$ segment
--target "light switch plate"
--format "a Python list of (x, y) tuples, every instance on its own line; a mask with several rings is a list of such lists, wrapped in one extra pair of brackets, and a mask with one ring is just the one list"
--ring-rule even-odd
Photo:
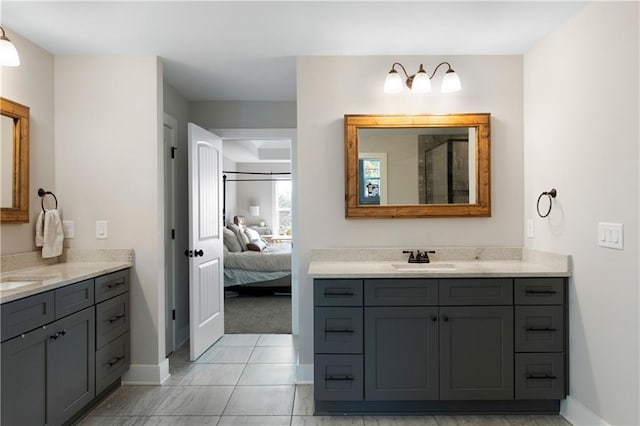
[(68, 220), (64, 220), (62, 223), (63, 228), (63, 232), (64, 238), (74, 238), (75, 236), (74, 221)]
[(99, 239), (107, 239), (108, 237), (108, 225), (107, 221), (103, 220), (97, 220), (96, 223), (96, 238)]
[(616, 249), (623, 250), (624, 248), (623, 224), (616, 223), (612, 223), (598, 222), (598, 245), (603, 247)]

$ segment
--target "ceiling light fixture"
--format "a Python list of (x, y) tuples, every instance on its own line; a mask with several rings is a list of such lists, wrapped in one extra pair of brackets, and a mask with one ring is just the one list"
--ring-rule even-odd
[(0, 65), (5, 66), (20, 66), (20, 61), (18, 53), (15, 47), (8, 37), (6, 37), (5, 30), (0, 26), (1, 35), (0, 38)]
[(400, 67), (404, 73), (406, 78), (405, 83), (408, 88), (414, 93), (428, 93), (431, 89), (431, 80), (442, 65), (447, 65), (448, 69), (443, 77), (441, 89), (442, 93), (449, 93), (456, 92), (461, 90), (461, 83), (459, 77), (448, 62), (443, 62), (438, 65), (429, 77), (421, 63), (417, 73), (413, 75), (409, 75), (403, 65), (398, 62), (394, 62), (385, 80), (384, 87), (384, 93), (397, 93), (402, 91), (403, 87), (403, 83), (402, 78), (396, 69), (396, 65)]

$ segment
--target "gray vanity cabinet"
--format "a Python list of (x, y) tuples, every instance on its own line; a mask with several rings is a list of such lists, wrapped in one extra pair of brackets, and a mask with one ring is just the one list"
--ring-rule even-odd
[(508, 400), (513, 398), (513, 306), (470, 306), (468, 307), (440, 307), (440, 400)]
[(95, 331), (95, 307), (90, 307), (55, 322), (47, 327), (48, 334), (47, 353), (47, 416), (48, 424), (60, 424), (67, 420), (95, 397)]
[(567, 350), (567, 325), (566, 278), (406, 278), (314, 279), (314, 343), (315, 347), (314, 394), (316, 414), (346, 413), (491, 412), (559, 412), (560, 400), (566, 396)]
[(46, 425), (46, 372), (47, 338), (46, 327), (40, 327), (34, 330), (2, 343), (1, 350), (1, 425)]
[(365, 400), (435, 400), (439, 397), (438, 386), (439, 369), (438, 360), (438, 338), (437, 307), (365, 307)]
[[(99, 394), (118, 381), (123, 372), (129, 368), (129, 347), (128, 270), (122, 270), (96, 278), (76, 283), (0, 305), (2, 319), (1, 370), (1, 425), (59, 425), (74, 421)], [(102, 301), (96, 304), (99, 293)], [(97, 345), (96, 333), (101, 341)], [(96, 360), (100, 361), (100, 366), (96, 366)]]

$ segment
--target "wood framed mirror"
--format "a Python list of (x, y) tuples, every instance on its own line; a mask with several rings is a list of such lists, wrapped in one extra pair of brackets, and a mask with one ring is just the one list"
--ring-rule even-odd
[(29, 223), (29, 107), (25, 106), (4, 98), (0, 98), (0, 183), (1, 187), (0, 216), (0, 223)]
[(442, 217), (487, 217), (491, 216), (490, 191), (490, 113), (466, 113), (442, 115), (344, 115), (345, 139), (345, 175), (346, 199), (345, 214), (347, 218)]

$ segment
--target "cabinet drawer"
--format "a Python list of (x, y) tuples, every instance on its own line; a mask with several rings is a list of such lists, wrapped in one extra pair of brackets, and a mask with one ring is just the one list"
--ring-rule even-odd
[(515, 399), (562, 399), (565, 397), (564, 388), (565, 373), (564, 370), (564, 358), (562, 353), (545, 353), (541, 354), (515, 354)]
[(96, 353), (96, 395), (98, 395), (111, 384), (116, 380), (125, 372), (129, 369), (130, 359), (130, 352), (129, 333), (127, 332), (100, 349)]
[(363, 308), (351, 307), (316, 307), (314, 311), (314, 352), (319, 353), (362, 353), (363, 345)]
[(329, 280), (317, 279), (314, 282), (314, 306), (362, 306), (363, 300), (363, 295), (362, 280), (347, 280), (333, 279)]
[(1, 331), (1, 340), (4, 341), (8, 339), (31, 330), (54, 320), (54, 292), (50, 291), (0, 305)]
[(364, 281), (364, 304), (367, 306), (422, 306), (437, 305), (438, 301), (438, 281), (426, 279), (408, 279), (373, 279)]
[(96, 348), (99, 348), (129, 330), (129, 293), (125, 293), (101, 303), (96, 306)]
[(354, 401), (363, 399), (363, 359), (362, 355), (316, 355), (314, 362), (314, 397), (317, 400), (330, 401)]
[(562, 306), (515, 306), (515, 352), (562, 352), (564, 348), (564, 311)]
[(515, 280), (515, 304), (520, 305), (559, 305), (564, 303), (564, 284), (565, 280), (562, 278), (520, 278)]
[(98, 303), (128, 291), (129, 289), (129, 269), (125, 270), (119, 271), (95, 278), (95, 301)]
[(55, 318), (58, 319), (91, 306), (94, 304), (94, 280), (90, 279), (74, 284), (59, 288), (55, 290)]
[(511, 279), (444, 279), (439, 281), (439, 304), (445, 306), (487, 305), (513, 305), (513, 284)]

